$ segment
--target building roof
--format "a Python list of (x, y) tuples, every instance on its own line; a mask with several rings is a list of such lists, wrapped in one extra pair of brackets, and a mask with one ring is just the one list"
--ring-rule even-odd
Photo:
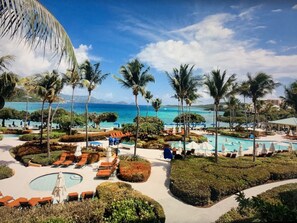
[(289, 118), (283, 119), (273, 121), (269, 121), (270, 124), (277, 124), (284, 125), (297, 126), (297, 118), (293, 117)]

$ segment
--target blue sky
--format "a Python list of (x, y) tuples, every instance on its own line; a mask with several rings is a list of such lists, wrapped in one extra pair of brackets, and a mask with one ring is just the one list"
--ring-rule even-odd
[[(127, 0), (117, 1), (107, 0), (95, 1), (87, 0), (83, 1), (73, 0), (41, 0), (40, 2), (55, 16), (64, 27), (71, 39), (80, 62), (88, 58), (94, 63), (100, 61), (102, 72), (118, 75), (119, 68), (133, 58), (138, 58), (147, 66), (151, 67), (150, 71), (157, 81), (146, 88), (151, 91), (155, 97), (161, 98), (164, 104), (176, 104), (175, 100), (170, 97), (174, 94), (169, 85), (164, 71), (171, 72), (173, 68), (185, 63), (195, 65), (195, 74), (202, 75), (216, 68), (227, 70), (228, 74), (236, 73), (239, 81), (245, 80), (247, 72), (254, 73), (262, 71), (272, 75), (274, 79), (286, 85), (297, 79), (297, 1), (256, 1), (199, 1), (165, 0), (137, 1)], [(30, 52), (20, 44), (16, 45), (8, 39), (1, 39), (0, 44), (4, 46), (0, 50), (0, 54), (16, 54), (16, 63), (13, 67), (14, 71), (22, 75), (26, 75), (58, 68), (53, 61), (43, 57), (41, 52)], [(93, 92), (93, 97), (114, 101), (133, 102), (132, 91), (123, 88), (110, 76), (106, 81)], [(204, 88), (200, 92), (204, 96), (195, 103), (197, 104), (212, 102)], [(276, 98), (283, 93), (283, 85), (268, 97)], [(64, 72), (66, 65), (62, 63), (59, 67), (59, 71)], [(87, 94), (86, 90), (77, 90), (77, 94), (83, 95)], [(70, 93), (71, 88), (65, 88), (64, 93)], [(145, 104), (144, 100), (140, 98), (140, 104)]]

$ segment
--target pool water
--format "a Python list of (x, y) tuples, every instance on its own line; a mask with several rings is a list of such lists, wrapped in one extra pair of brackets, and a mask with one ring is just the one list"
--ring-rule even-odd
[(18, 134), (3, 134), (3, 137), (6, 138), (12, 138), (17, 137), (17, 138), (22, 135)]
[[(51, 191), (54, 189), (57, 179), (58, 173), (51, 173), (53, 174), (49, 174), (38, 177), (31, 181), (30, 184), (29, 183), (31, 189), (41, 191)], [(69, 173), (63, 172), (63, 174), (65, 181), (66, 188), (68, 188), (78, 184), (82, 182), (83, 178), (81, 175), (73, 173)]]
[[(226, 151), (230, 151), (231, 152), (235, 150), (239, 150), (240, 144), (241, 144), (243, 150), (248, 150), (250, 146), (251, 148), (253, 145), (253, 140), (251, 139), (242, 139), (233, 137), (225, 136), (220, 136), (222, 135), (218, 136), (218, 149), (219, 153), (222, 149), (222, 147), (223, 143)], [(266, 148), (268, 151), (271, 145), (272, 141), (267, 141), (257, 140), (256, 138), (256, 144), (259, 143), (259, 147), (260, 151), (263, 147), (264, 143)], [(279, 144), (276, 142), (274, 142), (275, 149), (278, 150), (284, 150), (288, 149), (289, 143), (283, 143)], [(208, 141), (211, 145), (215, 146), (215, 135), (205, 135), (203, 136), (207, 137)], [(296, 150), (297, 144), (293, 142), (293, 146)]]

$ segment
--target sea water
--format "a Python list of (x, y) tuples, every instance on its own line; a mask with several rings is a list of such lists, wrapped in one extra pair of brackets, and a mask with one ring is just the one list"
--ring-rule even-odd
[[(104, 104), (90, 103), (88, 108), (89, 114), (92, 113), (113, 112), (118, 114), (118, 120), (114, 123), (109, 123), (103, 122), (99, 125), (102, 127), (114, 127), (119, 124), (128, 123), (132, 123), (135, 118), (137, 114), (136, 106), (131, 104)], [(169, 125), (173, 123), (174, 118), (178, 115), (178, 106), (162, 106), (157, 114), (152, 106), (140, 105), (140, 115), (145, 117), (147, 113), (149, 117), (150, 116), (157, 116), (163, 121), (165, 125)], [(212, 126), (214, 113), (213, 111), (207, 111), (201, 108), (197, 107), (191, 107), (191, 112), (202, 115), (206, 121), (206, 126), (208, 127)], [(26, 111), (26, 102), (6, 102), (5, 107), (13, 108), (20, 111), (22, 110)], [(41, 102), (28, 102), (28, 112), (32, 112), (37, 110), (41, 110)], [(85, 103), (74, 103), (74, 112), (81, 114), (85, 113)], [(71, 102), (62, 103), (60, 104), (54, 102), (52, 106), (54, 110), (57, 106), (69, 111), (71, 110)], [(47, 109), (47, 105), (45, 105), (45, 109)], [(9, 124), (9, 120), (5, 123)], [(222, 112), (218, 113), (222, 115)], [(222, 125), (226, 126), (226, 123)]]

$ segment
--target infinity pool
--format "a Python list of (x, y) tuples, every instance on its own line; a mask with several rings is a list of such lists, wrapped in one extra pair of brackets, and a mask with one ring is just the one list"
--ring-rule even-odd
[[(37, 178), (36, 178), (30, 182), (30, 188), (34, 190), (43, 191), (51, 191), (54, 189), (58, 174), (59, 173), (51, 173), (53, 174), (49, 174), (41, 176)], [(63, 172), (63, 175), (65, 180), (66, 188), (68, 188), (78, 184), (82, 182), (83, 178), (82, 176), (78, 174), (72, 173)]]

